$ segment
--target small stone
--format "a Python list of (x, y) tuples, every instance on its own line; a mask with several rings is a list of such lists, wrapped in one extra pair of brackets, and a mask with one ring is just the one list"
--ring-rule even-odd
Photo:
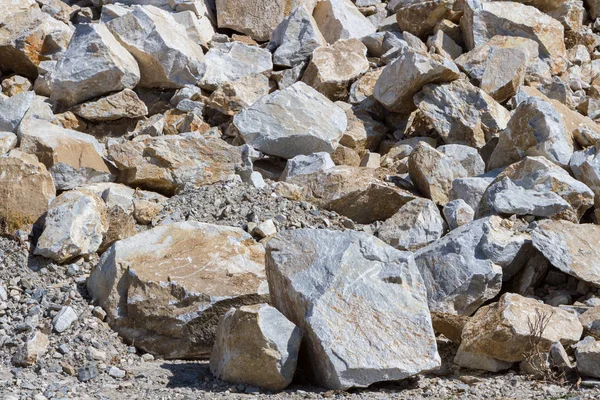
[(107, 372), (109, 376), (110, 376), (117, 379), (121, 379), (125, 377), (126, 376), (126, 372), (125, 371), (114, 366), (110, 366)]
[(65, 306), (61, 308), (61, 309), (52, 320), (53, 326), (55, 331), (59, 333), (65, 332), (71, 325), (74, 322), (78, 319), (78, 316), (71, 306)]
[(105, 319), (107, 314), (106, 313), (101, 307), (97, 306), (93, 308), (92, 313), (94, 316), (102, 321)]
[(79, 381), (84, 382), (90, 381), (98, 376), (98, 369), (95, 363), (90, 363), (83, 367), (79, 368), (77, 374)]
[(277, 229), (272, 219), (269, 219), (257, 225), (255, 229), (254, 228), (254, 233), (260, 237), (263, 238), (269, 237), (277, 233)]
[(450, 229), (455, 229), (472, 221), (475, 213), (473, 209), (462, 199), (459, 199), (448, 202), (443, 209), (443, 214)]

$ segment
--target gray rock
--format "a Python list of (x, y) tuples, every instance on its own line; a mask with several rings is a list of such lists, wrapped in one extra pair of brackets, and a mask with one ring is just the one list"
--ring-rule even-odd
[(494, 178), (492, 177), (468, 177), (464, 178), (460, 178), (453, 180), (449, 198), (450, 201), (459, 199), (463, 200), (475, 211), (479, 209), (479, 205), (488, 186), (493, 182)]
[(306, 155), (318, 152), (326, 152), (331, 153), (335, 149), (347, 126), (347, 119), (344, 111), (314, 89), (301, 82), (296, 83), (285, 89), (263, 97), (234, 117), (233, 123), (246, 143), (267, 154), (289, 159), (299, 155)]
[(266, 304), (256, 305), (230, 309), (222, 318), (217, 329), (215, 343), (210, 360), (210, 368), (214, 376), (221, 380), (234, 384), (252, 385), (275, 391), (282, 390), (290, 384), (294, 376), (302, 335), (300, 329), (276, 309)]
[(446, 230), (446, 226), (437, 206), (433, 201), (426, 199), (415, 199), (405, 204), (391, 217), (383, 222), (377, 233), (379, 238), (390, 245), (400, 250), (405, 250), (414, 251), (440, 239)]
[(288, 160), (285, 168), (281, 175), (280, 180), (282, 181), (286, 181), (298, 175), (315, 173), (317, 171), (324, 170), (335, 167), (335, 165), (329, 153), (320, 152), (305, 156), (300, 155)]
[(409, 32), (414, 35), (420, 37), (427, 37), (433, 30), (439, 21), (451, 17), (455, 0), (393, 0), (388, 4), (388, 8), (396, 12), (396, 20), (401, 30)]
[(446, 221), (450, 230), (452, 230), (469, 223), (473, 220), (475, 213), (471, 206), (461, 199), (457, 199), (449, 202), (444, 206), (443, 210), (443, 214)]
[(95, 363), (92, 362), (78, 369), (77, 376), (80, 382), (86, 382), (91, 380), (95, 378), (99, 375), (99, 372), (97, 367)]
[(577, 370), (582, 376), (600, 378), (600, 342), (595, 340), (592, 336), (587, 336), (587, 337), (575, 345), (574, 344)]
[(78, 318), (77, 314), (72, 307), (68, 306), (63, 306), (59, 312), (55, 315), (52, 321), (53, 326), (55, 331), (59, 333), (62, 333), (69, 329), (73, 322), (75, 322)]
[(346, 389), (352, 387), (366, 387), (376, 382), (402, 379), (438, 367), (440, 363), (423, 284), (410, 254), (396, 250), (370, 235), (352, 231), (341, 232), (302, 229), (281, 232), (267, 243), (267, 273), (273, 305), (304, 331), (304, 344), (316, 383), (330, 389)]
[(27, 339), (21, 348), (17, 351), (13, 357), (13, 364), (24, 367), (33, 365), (45, 355), (50, 344), (48, 336), (40, 331), (36, 331), (31, 337)]
[(23, 92), (13, 96), (5, 98), (0, 97), (0, 131), (16, 133), (20, 123), (31, 106), (37, 96), (32, 92)]
[(231, 42), (217, 45), (212, 47), (206, 54), (204, 59), (205, 65), (205, 73), (199, 82), (199, 86), (208, 90), (215, 90), (217, 87), (226, 82), (237, 81), (243, 78), (256, 74), (264, 74), (268, 76), (273, 69), (272, 56), (268, 50), (238, 42)]
[(464, 145), (456, 144), (442, 145), (436, 149), (440, 152), (451, 158), (465, 169), (469, 176), (476, 176), (484, 174), (485, 170), (485, 164), (477, 149)]
[(67, 50), (59, 60), (51, 75), (50, 85), (51, 99), (68, 107), (112, 92), (134, 88), (140, 80), (140, 70), (134, 57), (118, 42), (104, 24), (78, 24), (75, 32)]
[(600, 146), (594, 146), (573, 154), (569, 164), (571, 170), (576, 178), (590, 188), (594, 194), (594, 201), (596, 209), (600, 209), (600, 154), (599, 150)]

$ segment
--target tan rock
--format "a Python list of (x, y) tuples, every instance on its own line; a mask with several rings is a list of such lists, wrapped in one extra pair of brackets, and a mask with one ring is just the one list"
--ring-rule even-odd
[(261, 74), (254, 74), (235, 81), (226, 82), (219, 86), (211, 95), (207, 102), (207, 106), (227, 115), (233, 116), (243, 109), (250, 106), (261, 97), (269, 94), (269, 79), (265, 76)]
[(370, 97), (373, 95), (376, 82), (379, 77), (383, 71), (383, 68), (380, 68), (369, 71), (356, 80), (351, 86), (349, 94), (349, 99), (348, 101), (352, 104), (357, 104)]
[(580, 339), (583, 329), (576, 315), (562, 309), (543, 304), (542, 302), (515, 294), (507, 293), (502, 296), (498, 302), (482, 307), (476, 312), (463, 329), (461, 346), (464, 350), (507, 362), (518, 362), (524, 360), (528, 352), (532, 351), (532, 339), (536, 332), (532, 330), (531, 324), (544, 318), (547, 324), (540, 336), (540, 351), (548, 351), (553, 343), (559, 341), (565, 346), (575, 343)]
[(110, 121), (122, 118), (135, 118), (145, 116), (149, 113), (145, 104), (140, 100), (135, 92), (129, 89), (126, 89), (122, 91), (97, 100), (81, 104), (72, 109), (73, 113), (89, 121)]
[(4, 132), (0, 131), (0, 156), (5, 154), (17, 146), (18, 140), (17, 136), (14, 133), (10, 132)]
[(357, 151), (351, 148), (341, 145), (340, 144), (331, 154), (332, 159), (336, 165), (355, 166), (359, 166), (361, 161), (360, 156)]
[(460, 344), (462, 340), (462, 331), (469, 320), (469, 316), (448, 314), (437, 312), (432, 312), (431, 314), (433, 327), (436, 332), (442, 334), (456, 344)]
[(348, 122), (348, 126), (344, 134), (340, 140), (341, 145), (355, 150), (358, 152), (362, 152), (366, 150), (375, 151), (381, 142), (385, 137), (388, 131), (385, 125), (373, 119), (370, 114), (364, 111), (351, 109), (346, 112)]
[(366, 56), (368, 50), (361, 41), (353, 37), (352, 39), (340, 40), (330, 46), (320, 47), (314, 50), (311, 60), (301, 80), (333, 100), (345, 100), (348, 95), (349, 84), (361, 75), (369, 70), (369, 63)]
[(404, 1), (402, 5), (395, 9), (397, 22), (402, 31), (407, 31), (416, 36), (423, 38), (432, 33), (433, 29), (439, 21), (451, 17), (453, 13), (453, 7), (456, 0), (420, 0), (416, 1)]
[(25, 343), (22, 348), (20, 348), (13, 358), (13, 363), (16, 365), (25, 367), (34, 365), (39, 360), (46, 354), (50, 342), (48, 336), (42, 332), (36, 331)]
[(52, 177), (43, 164), (39, 162), (35, 156), (23, 153), (17, 150), (13, 150), (6, 156), (0, 156), (0, 205), (0, 227), (3, 231), (11, 233), (18, 229), (30, 229), (33, 223), (45, 214), (56, 193)]
[(3, 80), (1, 85), (2, 87), (2, 92), (6, 95), (10, 97), (16, 94), (24, 92), (31, 90), (33, 85), (31, 83), (28, 79), (18, 75), (14, 75), (10, 77)]
[(181, 222), (156, 227), (125, 240), (116, 242), (103, 256), (88, 280), (88, 289), (93, 298), (107, 313), (107, 320), (111, 327), (144, 351), (167, 358), (206, 358), (211, 352), (219, 319), (229, 308), (265, 302), (268, 298), (264, 261), (264, 248), (241, 229), (193, 222)]
[(235, 174), (235, 167), (241, 163), (241, 154), (238, 149), (219, 139), (205, 138), (195, 132), (186, 134), (155, 137), (140, 136), (131, 141), (118, 144), (109, 145), (108, 150), (109, 157), (113, 160), (120, 171), (121, 181), (129, 185), (172, 195), (176, 189), (188, 184), (200, 186), (210, 184), (224, 180)]

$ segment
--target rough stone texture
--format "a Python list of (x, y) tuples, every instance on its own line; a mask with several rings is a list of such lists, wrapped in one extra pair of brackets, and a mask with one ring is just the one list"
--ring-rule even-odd
[(14, 133), (10, 132), (4, 132), (0, 131), (0, 156), (5, 154), (17, 146), (18, 140), (17, 136)]
[(600, 159), (598, 156), (598, 146), (594, 146), (582, 151), (574, 153), (569, 164), (574, 176), (580, 181), (590, 188), (594, 194), (594, 202), (596, 209), (600, 209)]
[(22, 348), (16, 353), (13, 362), (15, 365), (24, 367), (33, 365), (45, 355), (50, 344), (48, 336), (40, 331), (36, 331), (24, 344)]
[(349, 96), (348, 101), (352, 104), (358, 104), (367, 99), (373, 96), (375, 84), (376, 84), (377, 80), (383, 71), (383, 67), (378, 69), (372, 70), (366, 73), (359, 78), (352, 84), (349, 92)]
[(232, 116), (255, 103), (258, 100), (269, 93), (269, 79), (265, 76), (261, 74), (257, 74), (244, 77), (239, 80), (231, 82), (226, 82), (220, 85), (211, 95), (207, 102), (208, 106), (224, 114)]
[(367, 59), (367, 49), (361, 41), (355, 38), (337, 41), (333, 45), (320, 47), (314, 50), (311, 60), (303, 74), (302, 81), (311, 86), (332, 100), (345, 100), (348, 96), (349, 85), (362, 74), (369, 70), (369, 63)]
[(241, 165), (241, 155), (240, 150), (217, 138), (205, 138), (195, 132), (185, 134), (156, 137), (140, 136), (131, 141), (120, 144), (116, 143), (108, 146), (108, 155), (115, 163), (120, 172), (120, 180), (129, 185), (168, 194), (174, 193), (176, 189), (186, 184), (201, 186), (229, 179), (235, 172), (236, 166)]
[(263, 97), (252, 105), (235, 116), (233, 122), (246, 143), (265, 153), (285, 158), (292, 158), (301, 154), (305, 155), (317, 152), (326, 152), (330, 153), (336, 148), (341, 137), (347, 126), (347, 119), (344, 111), (314, 89), (301, 82), (296, 83), (285, 89)]
[(293, 11), (275, 30), (271, 36), (269, 46), (273, 51), (273, 63), (278, 66), (287, 67), (294, 67), (306, 61), (312, 54), (315, 49), (327, 43), (320, 31), (315, 20), (305, 6), (300, 6)]
[(409, 253), (396, 250), (370, 235), (351, 231), (341, 232), (302, 229), (280, 233), (268, 242), (266, 259), (267, 271), (272, 304), (304, 331), (304, 343), (316, 383), (331, 389), (343, 389), (368, 386), (375, 382), (402, 379), (439, 366), (440, 362), (422, 281)]
[(68, 190), (87, 183), (107, 182), (115, 179), (103, 158), (104, 148), (93, 136), (73, 130), (65, 129), (46, 121), (39, 119), (33, 119), (21, 124), (18, 135), (21, 141), (20, 147), (23, 151), (34, 154), (46, 165), (53, 177), (57, 190)]
[(438, 22), (451, 16), (455, 0), (411, 0), (400, 2), (398, 6), (393, 9), (396, 11), (396, 20), (401, 30), (409, 32), (414, 35), (423, 38), (432, 33), (433, 29)]
[(503, 167), (519, 161), (525, 156), (543, 156), (563, 167), (567, 167), (573, 151), (573, 144), (572, 139), (566, 130), (561, 116), (551, 104), (538, 98), (531, 97), (519, 104), (512, 116), (506, 129), (499, 135), (499, 141), (490, 158), (488, 168), (493, 169)]
[(308, 156), (300, 155), (288, 160), (285, 168), (281, 175), (280, 180), (282, 181), (286, 181), (296, 176), (301, 175), (310, 174), (336, 167), (329, 153), (321, 152), (319, 153), (314, 153)]
[(547, 60), (555, 72), (559, 72), (565, 69), (564, 57), (566, 57), (566, 50), (564, 40), (564, 29), (561, 23), (533, 7), (509, 1), (482, 2), (475, 0), (467, 0), (464, 17), (461, 21), (466, 46), (470, 50), (487, 42), (493, 37), (498, 35), (509, 36), (517, 36), (531, 39), (539, 43), (539, 56)]
[(484, 174), (485, 170), (485, 164), (477, 149), (468, 146), (457, 144), (450, 144), (438, 147), (436, 150), (451, 158), (457, 163), (464, 168), (469, 176), (475, 176)]
[(0, 97), (0, 130), (10, 132), (16, 133), (19, 125), (36, 98), (35, 93), (31, 92), (26, 92), (5, 98)]
[(246, 34), (254, 39), (258, 41), (268, 41), (271, 34), (284, 18), (290, 13), (293, 1), (289, 0), (274, 0), (270, 1), (252, 0), (216, 0), (217, 19), (219, 28), (228, 28)]
[(256, 74), (261, 74), (270, 75), (273, 68), (272, 59), (272, 55), (268, 50), (238, 42), (220, 44), (211, 48), (207, 53), (204, 60), (206, 70), (199, 83), (202, 88), (209, 90), (214, 90), (224, 83), (240, 80), (245, 77)]
[(577, 224), (566, 221), (555, 221), (545, 220), (537, 223), (532, 233), (533, 244), (553, 266), (563, 272), (595, 286), (600, 288), (600, 259), (598, 253), (600, 238), (600, 226), (591, 224)]
[(56, 192), (52, 178), (44, 165), (38, 161), (35, 156), (23, 153), (17, 150), (13, 150), (6, 156), (0, 156), (0, 205), (0, 226), (4, 226), (2, 229), (11, 233), (18, 229), (30, 229), (32, 224), (46, 213), (49, 203), (54, 199)]
[(426, 55), (407, 49), (394, 61), (385, 67), (378, 79), (373, 94), (375, 98), (391, 111), (396, 112), (410, 112), (416, 108), (412, 97), (427, 84), (450, 82), (459, 78), (459, 72), (457, 67), (453, 62), (438, 55)]
[(428, 39), (427, 44), (428, 48), (433, 48), (436, 54), (443, 56), (445, 58), (454, 60), (459, 57), (463, 53), (463, 49), (450, 37), (441, 30), (438, 30), (435, 34)]
[(430, 200), (426, 199), (415, 199), (405, 204), (391, 217), (383, 222), (376, 235), (382, 240), (392, 246), (400, 250), (414, 251), (427, 245), (437, 240), (442, 237), (446, 230), (446, 225), (442, 217), (436, 204)]
[(447, 84), (439, 85), (427, 85), (418, 93), (414, 97), (414, 101), (419, 110), (423, 113), (442, 138), (447, 143), (461, 144), (479, 148), (483, 147), (491, 139), (498, 136), (499, 132), (506, 128), (510, 117), (510, 113), (486, 93), (465, 80), (458, 80)]
[(78, 24), (67, 50), (59, 60), (51, 75), (50, 85), (51, 99), (69, 107), (105, 94), (135, 87), (140, 80), (140, 70), (135, 59), (115, 38), (104, 24)]
[(449, 202), (444, 206), (443, 210), (443, 214), (446, 221), (450, 230), (452, 230), (471, 222), (474, 218), (475, 211), (465, 201), (461, 199), (457, 199)]
[(175, 20), (170, 13), (161, 10), (153, 6), (139, 6), (135, 5), (130, 12), (107, 23), (107, 27), (117, 39), (137, 61), (141, 74), (139, 85), (143, 87), (162, 88), (179, 88), (189, 84), (195, 84), (204, 74), (203, 53), (200, 46), (188, 39), (186, 29)]
[(37, 243), (34, 253), (54, 260), (59, 263), (63, 263), (77, 256), (93, 254), (99, 248), (108, 229), (105, 204), (100, 197), (93, 193), (81, 191), (69, 191), (62, 194), (52, 201), (46, 216), (44, 230)]
[(313, 15), (319, 29), (328, 43), (332, 44), (341, 39), (355, 38), (359, 39), (370, 34), (375, 32), (376, 28), (367, 18), (363, 16), (354, 4), (349, 0), (323, 0), (318, 2), (314, 10)]
[(519, 88), (524, 82), (528, 69), (538, 61), (538, 43), (528, 38), (508, 36), (494, 36), (487, 42), (478, 46), (466, 53), (455, 59), (455, 63), (473, 79), (483, 91), (499, 102), (504, 102), (516, 94)]
[(256, 305), (230, 309), (222, 318), (217, 329), (215, 344), (211, 353), (210, 364), (211, 371), (217, 378), (230, 383), (252, 385), (275, 391), (282, 390), (290, 384), (293, 378), (296, 367), (298, 354), (302, 337), (301, 330), (276, 309), (266, 304)]
[(534, 334), (529, 326), (540, 314), (550, 319), (540, 338), (540, 351), (548, 351), (554, 342), (560, 341), (564, 345), (569, 345), (577, 342), (581, 336), (583, 329), (577, 318), (576, 314), (544, 304), (534, 299), (526, 298), (516, 294), (507, 293), (502, 296), (499, 301), (483, 307), (476, 312), (463, 329), (461, 346), (464, 350), (489, 357), (497, 360), (509, 362), (518, 362), (525, 359), (525, 354), (532, 349), (531, 339)]
[(439, 240), (415, 252), (415, 260), (423, 278), (428, 292), (430, 311), (452, 314), (471, 315), (486, 301), (495, 297), (500, 291), (503, 278), (503, 271), (507, 272), (507, 278), (515, 274), (526, 261), (529, 236), (516, 230), (510, 222), (494, 216), (476, 220), (451, 231)]
[(367, 112), (354, 107), (346, 112), (348, 123), (346, 131), (340, 140), (341, 145), (363, 152), (364, 150), (377, 151), (381, 141), (385, 138), (388, 131), (387, 127), (382, 123), (376, 120)]
[(450, 191), (449, 200), (453, 201), (459, 199), (463, 200), (475, 211), (479, 210), (479, 205), (488, 186), (494, 181), (494, 177), (469, 177), (465, 178), (459, 178), (454, 180)]
[(135, 118), (145, 116), (149, 113), (146, 106), (138, 97), (134, 91), (126, 89), (122, 91), (94, 101), (81, 104), (72, 109), (73, 113), (87, 120), (94, 121), (110, 121), (122, 118)]
[(600, 378), (600, 342), (595, 340), (593, 337), (589, 336), (575, 345), (575, 354), (577, 370), (581, 375), (587, 377)]
[(193, 222), (181, 222), (156, 227), (132, 237), (115, 243), (103, 256), (87, 282), (88, 290), (93, 298), (107, 313), (107, 320), (113, 329), (145, 351), (168, 358), (189, 358), (207, 357), (211, 352), (219, 319), (232, 307), (260, 303), (268, 299), (264, 265), (264, 248), (240, 229)]

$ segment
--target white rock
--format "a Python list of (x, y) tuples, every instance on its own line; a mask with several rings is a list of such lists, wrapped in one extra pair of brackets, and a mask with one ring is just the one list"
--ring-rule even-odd
[(313, 15), (321, 32), (329, 44), (332, 44), (341, 39), (357, 38), (359, 39), (375, 32), (376, 28), (368, 19), (363, 16), (353, 3), (349, 0), (322, 0), (317, 3)]
[(35, 93), (31, 92), (24, 92), (13, 96), (4, 98), (0, 97), (0, 130), (8, 132), (16, 133), (19, 125), (34, 101), (35, 97)]
[(63, 306), (59, 312), (55, 315), (52, 321), (53, 326), (55, 331), (59, 333), (65, 332), (78, 318), (77, 314), (72, 307), (68, 306)]
[(326, 170), (335, 167), (335, 165), (329, 153), (320, 152), (308, 155), (299, 155), (288, 160), (285, 168), (281, 175), (280, 180), (285, 181), (292, 178), (297, 175), (310, 174), (320, 170)]

